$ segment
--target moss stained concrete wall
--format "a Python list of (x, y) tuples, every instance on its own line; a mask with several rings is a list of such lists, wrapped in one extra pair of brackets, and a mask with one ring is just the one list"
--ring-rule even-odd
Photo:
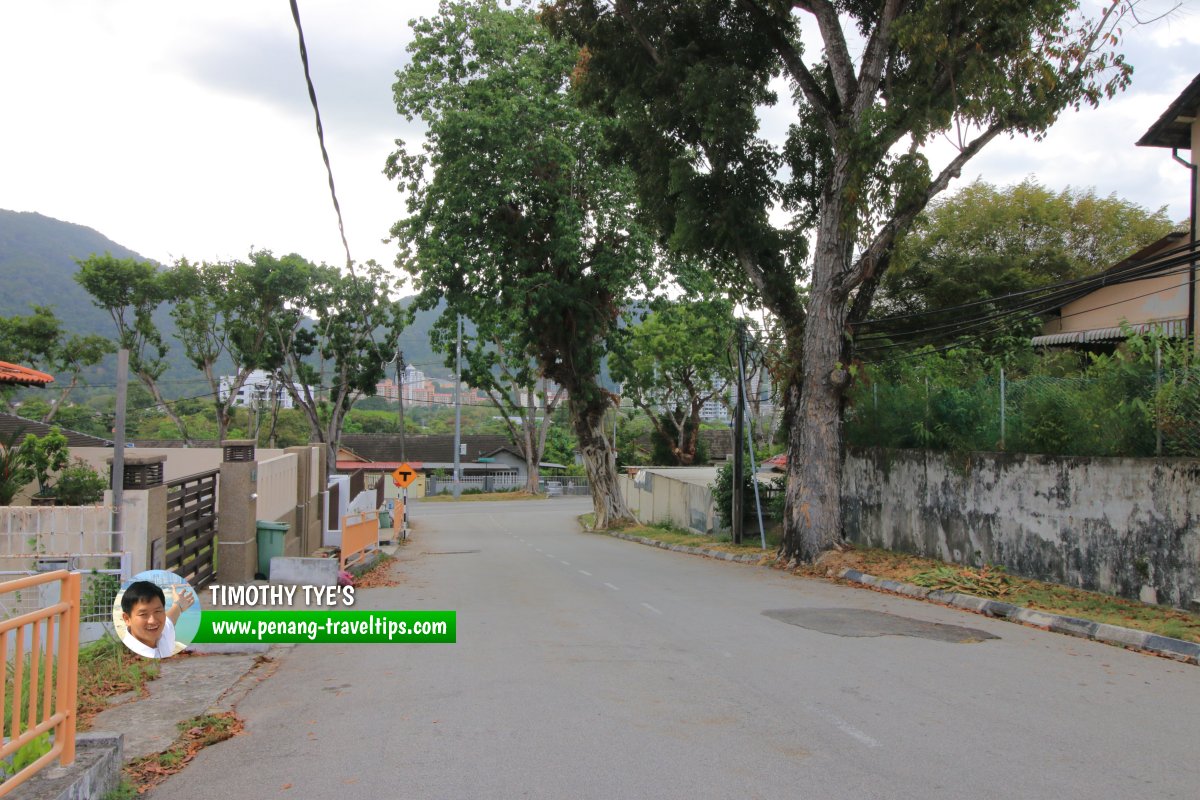
[(843, 473), (844, 531), (852, 542), (968, 564), (997, 564), (1019, 575), (1146, 601), (1187, 608), (1200, 601), (1200, 460), (1059, 457), (997, 453), (950, 454), (919, 451), (851, 449)]

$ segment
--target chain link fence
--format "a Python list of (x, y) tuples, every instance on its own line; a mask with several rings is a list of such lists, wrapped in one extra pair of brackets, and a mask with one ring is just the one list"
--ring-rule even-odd
[(945, 371), (923, 377), (914, 370), (896, 380), (873, 374), (852, 389), (845, 417), (847, 442), (855, 446), (931, 449), (945, 451), (1003, 451), (1061, 455), (1147, 457), (1159, 456), (1200, 457), (1200, 368), (1163, 369), (1127, 364), (1118, 369), (1109, 368), (1064, 376), (1039, 375), (1011, 376), (999, 368), (990, 374), (947, 375)]

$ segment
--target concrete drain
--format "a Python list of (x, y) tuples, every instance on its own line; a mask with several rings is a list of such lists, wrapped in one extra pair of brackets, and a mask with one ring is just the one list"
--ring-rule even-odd
[(765, 616), (790, 624), (828, 634), (846, 637), (871, 637), (889, 635), (909, 636), (954, 643), (974, 643), (999, 637), (981, 630), (954, 625), (922, 621), (877, 611), (843, 608), (805, 609), (766, 610), (762, 612)]

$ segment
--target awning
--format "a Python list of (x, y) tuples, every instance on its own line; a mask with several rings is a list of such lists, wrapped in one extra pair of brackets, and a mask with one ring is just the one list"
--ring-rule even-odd
[(1129, 333), (1145, 333), (1156, 331), (1170, 338), (1184, 338), (1187, 334), (1187, 319), (1178, 319), (1139, 324), (1122, 327), (1114, 327), (1050, 334), (1032, 337), (1031, 342), (1034, 346), (1059, 346), (1100, 342), (1116, 342), (1125, 340)]
[(54, 380), (53, 376), (36, 370), (7, 362), (0, 361), (0, 385), (18, 385), (43, 387)]

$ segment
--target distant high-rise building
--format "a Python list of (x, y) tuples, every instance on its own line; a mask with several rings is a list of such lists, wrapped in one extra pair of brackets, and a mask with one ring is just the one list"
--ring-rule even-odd
[[(294, 407), (294, 401), (278, 377), (261, 370), (253, 370), (237, 392), (233, 404), (235, 406), (266, 408), (272, 406), (277, 402), (280, 409), (290, 409)], [(223, 402), (230, 396), (230, 392), (237, 376), (221, 376), (219, 383), (219, 397)]]

